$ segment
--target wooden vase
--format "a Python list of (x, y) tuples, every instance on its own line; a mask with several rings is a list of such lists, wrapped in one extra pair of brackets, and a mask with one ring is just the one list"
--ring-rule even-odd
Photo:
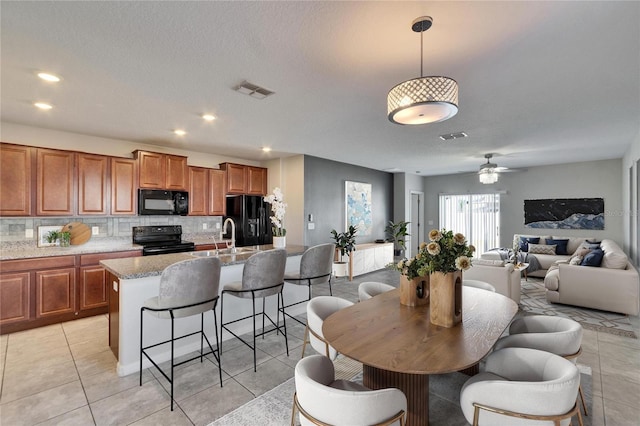
[(430, 320), (432, 324), (444, 327), (451, 328), (462, 321), (462, 271), (458, 271), (445, 273), (439, 272), (432, 272), (429, 277), (430, 295)]
[(429, 277), (419, 277), (409, 280), (405, 275), (401, 275), (399, 288), (400, 290), (400, 304), (407, 306), (421, 306), (429, 303)]

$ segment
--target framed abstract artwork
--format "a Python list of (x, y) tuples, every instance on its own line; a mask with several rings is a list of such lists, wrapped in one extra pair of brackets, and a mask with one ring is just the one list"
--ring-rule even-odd
[(600, 230), (604, 229), (604, 198), (572, 198), (570, 199), (548, 199), (524, 200), (524, 223), (526, 228), (570, 229), (579, 229)]
[(357, 235), (362, 236), (372, 235), (372, 184), (349, 181), (345, 181), (345, 192), (346, 229), (353, 224), (357, 229)]

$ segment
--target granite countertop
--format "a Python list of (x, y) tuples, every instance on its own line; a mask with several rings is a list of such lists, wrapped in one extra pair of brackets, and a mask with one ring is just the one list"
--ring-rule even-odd
[[(120, 279), (134, 279), (155, 276), (159, 276), (166, 267), (174, 263), (181, 261), (196, 258), (188, 253), (176, 253), (162, 255), (128, 258), (104, 260), (99, 263)], [(254, 252), (231, 254), (223, 254), (219, 256), (223, 267), (231, 265), (244, 263)], [(286, 246), (287, 256), (295, 256), (300, 255), (305, 252), (306, 246)], [(257, 251), (268, 250), (273, 248), (272, 244), (271, 245), (257, 246)], [(244, 249), (239, 247), (238, 250)]]
[[(2, 242), (0, 245), (0, 261), (5, 260), (16, 260), (20, 259), (71, 255), (88, 254), (142, 250), (142, 246), (132, 243), (131, 237), (117, 237), (115, 238), (95, 238), (82, 245), (74, 245), (67, 247), (51, 246), (53, 247), (40, 247), (33, 241)], [(213, 238), (206, 236), (199, 237), (195, 236), (188, 239), (198, 245), (213, 244)], [(216, 240), (217, 243), (225, 243), (231, 240)]]
[(131, 238), (97, 238), (81, 245), (72, 245), (68, 247), (61, 247), (57, 246), (47, 247), (38, 247), (36, 243), (31, 241), (25, 242), (5, 242), (0, 245), (0, 260), (11, 260), (31, 258), (85, 254), (101, 253), (121, 251), (142, 250), (142, 246), (138, 245), (132, 243)]

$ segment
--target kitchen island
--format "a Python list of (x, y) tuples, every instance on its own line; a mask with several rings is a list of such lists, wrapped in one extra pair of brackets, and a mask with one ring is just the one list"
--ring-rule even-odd
[[(171, 264), (203, 255), (203, 251), (131, 258), (106, 260), (99, 262), (107, 271), (110, 290), (109, 309), (109, 344), (118, 361), (117, 372), (119, 376), (125, 376), (139, 371), (140, 331), (140, 308), (147, 299), (158, 295), (161, 272)], [(271, 245), (238, 248), (238, 254), (219, 254), (222, 265), (220, 280), (220, 291), (228, 283), (241, 280), (245, 261), (257, 251), (273, 249)], [(145, 320), (145, 343), (166, 340), (170, 337), (170, 321), (148, 316)], [(251, 314), (251, 303), (244, 299), (230, 297), (225, 299), (225, 322)], [(283, 296), (287, 305), (307, 298), (307, 286), (285, 285)], [(302, 246), (287, 246), (287, 254), (286, 271), (295, 271), (299, 269), (301, 257), (306, 248)], [(176, 320), (176, 336), (199, 330), (199, 315)], [(200, 341), (196, 335), (176, 343), (175, 353), (177, 357), (200, 349)], [(165, 347), (158, 347), (153, 355), (155, 362), (163, 362), (170, 359), (169, 344)], [(214, 322), (210, 312), (205, 317), (205, 331), (208, 336), (215, 336)], [(276, 298), (270, 298), (265, 307), (266, 311), (275, 318), (277, 310)], [(248, 320), (238, 323), (238, 335), (252, 330), (252, 323)], [(296, 315), (304, 312), (305, 305), (301, 304), (287, 312)], [(152, 364), (145, 359), (143, 363), (143, 369), (148, 367)], [(215, 310), (220, 325), (220, 306)], [(225, 333), (224, 339), (233, 338), (229, 333)]]

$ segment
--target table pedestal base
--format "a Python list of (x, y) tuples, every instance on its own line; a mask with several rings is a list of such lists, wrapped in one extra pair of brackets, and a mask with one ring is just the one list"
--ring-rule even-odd
[(365, 365), (363, 365), (363, 385), (374, 390), (393, 387), (401, 390), (407, 398), (408, 409), (407, 410), (407, 426), (422, 425), (427, 426), (429, 423), (428, 411), (429, 413), (429, 375), (425, 374), (410, 374), (388, 371)]

